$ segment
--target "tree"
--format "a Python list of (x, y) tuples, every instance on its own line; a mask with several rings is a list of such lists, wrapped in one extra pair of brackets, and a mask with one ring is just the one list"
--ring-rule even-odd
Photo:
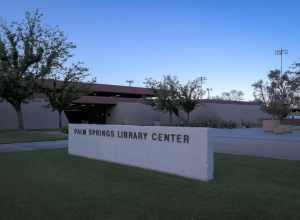
[(66, 109), (71, 106), (72, 102), (77, 99), (81, 96), (90, 92), (90, 86), (95, 80), (89, 82), (83, 83), (87, 76), (89, 76), (87, 67), (83, 67), (81, 63), (76, 63), (78, 64), (74, 64), (70, 67), (61, 68), (51, 75), (51, 78), (45, 81), (41, 86), (41, 91), (48, 97), (49, 105), (46, 106), (52, 108), (52, 110), (58, 112), (59, 119), (58, 123), (60, 130), (62, 127), (62, 112)]
[(62, 31), (56, 28), (50, 28), (42, 25), (41, 20), (42, 14), (37, 11), (32, 12), (27, 12), (24, 20), (20, 22), (14, 22), (10, 24), (2, 23), (0, 25), (0, 97), (5, 100), (13, 106), (17, 114), (18, 124), (19, 129), (24, 129), (22, 110), (22, 103), (26, 103), (33, 95), (37, 88), (37, 82), (45, 77), (54, 69), (59, 67), (71, 56), (70, 49), (74, 48), (73, 43), (67, 41)]
[(161, 111), (168, 112), (169, 116), (169, 123), (173, 125), (173, 115), (174, 113), (177, 117), (178, 116), (180, 103), (179, 102), (179, 82), (176, 76), (164, 75), (162, 81), (158, 81), (154, 80), (151, 78), (147, 78), (145, 82), (146, 87), (150, 88), (152, 89), (154, 93), (154, 97), (151, 103), (154, 107), (156, 109)]
[(239, 91), (234, 89), (229, 92), (223, 92), (221, 98), (222, 100), (237, 101), (242, 101), (244, 98), (244, 93), (241, 91)]
[(258, 81), (252, 85), (254, 88), (254, 95), (255, 99), (261, 106), (263, 111), (271, 114), (273, 118), (278, 119), (282, 119), (288, 115), (291, 111), (293, 106), (296, 104), (297, 98), (296, 94), (299, 87), (296, 82), (296, 78), (294, 73), (288, 72), (281, 74), (279, 70), (272, 70), (268, 75), (268, 80), (265, 81), (261, 80)]
[(205, 91), (203, 89), (203, 80), (202, 80), (199, 78), (196, 79), (192, 81), (188, 81), (185, 85), (180, 85), (179, 92), (180, 90), (180, 96), (179, 94), (180, 101), (180, 105), (187, 115), (187, 122), (189, 125), (190, 119), (190, 114), (195, 108), (199, 103), (199, 101), (203, 96), (205, 93)]
[(293, 89), (295, 92), (295, 108), (300, 108), (300, 63), (294, 63), (293, 68), (292, 66), (292, 71), (290, 71), (291, 74), (289, 75), (292, 75), (291, 80)]

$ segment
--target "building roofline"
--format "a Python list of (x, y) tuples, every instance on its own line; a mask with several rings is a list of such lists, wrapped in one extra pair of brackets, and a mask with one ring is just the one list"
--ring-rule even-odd
[[(73, 102), (73, 103), (78, 104), (109, 104), (113, 105), (118, 103), (119, 102), (128, 102), (141, 103), (145, 103), (150, 101), (152, 100), (141, 98), (129, 98), (113, 96), (112, 97), (94, 96), (81, 96), (81, 97)], [(257, 105), (257, 103), (256, 102), (244, 101), (236, 101), (218, 100), (203, 99), (199, 101), (199, 104), (226, 104), (245, 105)]]
[[(124, 94), (133, 95), (139, 95), (143, 97), (153, 97), (154, 93), (152, 89), (143, 87), (138, 87), (128, 86), (109, 84), (91, 84), (91, 94), (94, 93), (100, 92), (107, 93)], [(233, 101), (229, 100), (211, 99), (202, 99), (198, 102), (200, 103), (221, 104), (227, 104), (248, 105), (257, 105), (257, 102), (253, 101)], [(128, 102), (141, 102), (146, 101), (142, 98), (124, 98), (112, 96), (113, 97), (107, 97), (111, 99), (101, 99), (105, 102), (115, 102), (119, 101)], [(100, 102), (99, 98), (97, 99), (98, 96), (94, 96), (90, 95), (91, 96), (84, 96), (84, 99), (78, 99), (78, 101), (87, 101), (88, 103), (92, 103), (94, 98), (95, 102)], [(44, 86), (46, 87), (50, 87), (51, 85), (51, 79), (49, 79), (44, 81)]]
[[(142, 87), (124, 86), (120, 85), (106, 84), (101, 84), (96, 83), (92, 84), (89, 85), (91, 85), (91, 93), (96, 92), (110, 93), (125, 94), (131, 94), (145, 96), (153, 96), (154, 94), (152, 90), (153, 89)], [(45, 88), (50, 88), (54, 85), (52, 84), (53, 80), (51, 79), (46, 79), (42, 81), (42, 86)], [(62, 81), (58, 81), (58, 84), (62, 83)], [(84, 82), (82, 83), (84, 84), (88, 84), (90, 83)]]

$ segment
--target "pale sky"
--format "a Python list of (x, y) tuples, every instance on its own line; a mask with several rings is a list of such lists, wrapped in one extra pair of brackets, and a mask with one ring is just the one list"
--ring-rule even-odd
[(296, 1), (257, 0), (249, 1), (212, 1), (206, 0), (192, 1), (142, 1), (103, 1), (99, 0), (89, 1), (28, 0), (24, 1), (11, 0), (7, 1), (1, 1), (1, 17), (8, 21), (23, 19), (25, 10), (33, 10), (37, 8), (44, 13), (44, 23), (51, 26), (58, 25), (77, 46), (75, 53), (74, 61), (83, 61), (100, 83), (107, 83), (125, 85), (128, 78), (135, 81), (134, 86), (143, 86), (143, 82), (146, 77), (159, 79), (165, 74), (177, 75), (181, 81), (191, 80), (199, 76), (206, 76), (208, 80), (206, 86), (213, 89), (211, 95), (218, 95), (225, 91), (236, 89), (244, 91), (247, 99), (252, 99), (252, 91), (251, 84), (257, 80), (265, 77), (269, 70), (280, 67), (280, 58), (274, 54), (274, 50), (282, 47), (288, 49), (289, 53), (284, 58), (284, 71), (300, 57), (300, 15), (299, 10), (300, 2)]

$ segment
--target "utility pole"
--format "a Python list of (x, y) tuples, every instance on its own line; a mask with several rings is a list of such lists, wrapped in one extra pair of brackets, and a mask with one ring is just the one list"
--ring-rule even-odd
[(208, 88), (206, 89), (208, 94), (207, 99), (208, 99), (212, 98), (210, 97), (210, 93), (212, 90), (212, 88)]
[(128, 86), (131, 87), (131, 85), (135, 82), (132, 80), (126, 80), (126, 83), (128, 83)]
[(283, 55), (284, 55), (288, 54), (288, 50), (286, 49), (281, 48), (276, 50), (275, 51), (275, 55), (279, 55), (280, 56), (281, 64), (281, 68), (280, 71), (281, 69), (280, 73), (282, 74), (282, 59)]

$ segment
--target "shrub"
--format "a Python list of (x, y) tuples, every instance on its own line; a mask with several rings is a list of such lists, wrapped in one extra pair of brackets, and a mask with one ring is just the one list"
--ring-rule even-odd
[(209, 119), (203, 120), (199, 122), (193, 123), (191, 123), (191, 126), (194, 127), (201, 127), (218, 128), (230, 128), (228, 129), (237, 128), (238, 126), (238, 124), (234, 121), (226, 121), (221, 119), (215, 118), (211, 118)]
[(66, 134), (68, 134), (68, 125), (66, 125), (62, 127), (62, 132)]
[(251, 123), (248, 121), (241, 121), (241, 127), (246, 128), (251, 128)]

